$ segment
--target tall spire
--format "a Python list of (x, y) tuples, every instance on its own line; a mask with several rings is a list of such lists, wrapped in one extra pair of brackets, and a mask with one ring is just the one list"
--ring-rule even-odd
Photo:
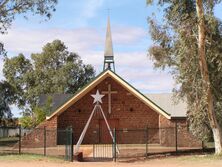
[(108, 15), (107, 28), (106, 34), (105, 49), (104, 56), (113, 56), (113, 51), (112, 38), (111, 31), (110, 22), (110, 18)]
[(110, 21), (110, 17), (108, 16), (107, 24), (106, 39), (105, 44), (104, 59), (104, 68), (103, 68), (104, 70), (108, 68), (109, 69), (111, 69), (111, 64), (113, 65), (113, 69), (115, 72), (114, 57), (113, 50), (112, 39), (111, 30)]

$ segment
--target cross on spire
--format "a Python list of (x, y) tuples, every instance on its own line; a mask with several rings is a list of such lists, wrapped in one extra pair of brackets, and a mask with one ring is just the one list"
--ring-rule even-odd
[(109, 8), (107, 8), (108, 16), (110, 16), (110, 13), (111, 9)]

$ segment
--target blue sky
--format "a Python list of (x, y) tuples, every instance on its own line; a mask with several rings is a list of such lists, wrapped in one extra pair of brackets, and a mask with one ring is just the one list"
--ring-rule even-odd
[[(56, 10), (51, 19), (47, 21), (38, 16), (29, 16), (28, 20), (24, 19), (23, 16), (17, 16), (15, 21), (12, 26), (7, 35), (1, 36), (6, 48), (9, 56), (14, 56), (21, 52), (25, 54), (28, 58), (32, 52), (40, 52), (43, 45), (56, 39), (60, 39), (68, 46), (69, 50), (78, 53), (82, 58), (85, 63), (89, 63), (93, 65), (98, 73), (102, 71), (103, 63), (103, 56), (106, 28), (108, 8), (110, 8), (111, 25), (114, 49), (116, 68), (116, 72), (134, 86), (144, 93), (158, 93), (171, 92), (172, 88), (175, 86), (172, 77), (166, 72), (153, 70), (153, 66), (152, 61), (147, 58), (147, 50), (152, 44), (148, 32), (147, 17), (152, 15), (152, 11), (156, 13), (157, 17), (161, 15), (161, 13), (156, 6), (146, 6), (146, 0), (122, 0), (118, 1), (108, 0), (59, 0)], [(216, 15), (221, 18), (222, 14), (222, 5), (219, 5), (215, 11)], [(13, 110), (14, 116), (18, 116), (19, 111), (14, 106)], [(2, 69), (0, 69), (0, 78), (3, 79)], [(2, 68), (3, 61), (0, 59), (0, 68)]]

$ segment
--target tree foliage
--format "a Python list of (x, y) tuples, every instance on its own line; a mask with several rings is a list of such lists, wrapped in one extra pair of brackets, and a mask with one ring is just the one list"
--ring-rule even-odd
[(76, 53), (70, 52), (68, 50), (64, 43), (59, 40), (54, 40), (54, 41), (45, 45), (41, 53), (31, 54), (31, 59), (26, 58), (23, 54), (10, 58), (6, 58), (4, 64), (3, 72), (7, 82), (11, 84), (15, 90), (15, 98), (13, 102), (17, 104), (19, 108), (28, 109), (27, 112), (28, 112), (35, 108), (38, 102), (39, 96), (43, 94), (64, 93), (74, 93), (81, 87), (94, 77), (95, 72), (92, 66), (87, 64), (83, 64), (82, 60), (80, 58)]
[(33, 113), (31, 114), (29, 113), (28, 115), (27, 113), (22, 116), (19, 121), (20, 121), (21, 126), (25, 128), (33, 128), (35, 127), (45, 120), (47, 115), (49, 114), (52, 108), (52, 98), (49, 96), (44, 106), (35, 106), (33, 110)]
[[(55, 11), (55, 5), (57, 4), (57, 0), (1, 0), (0, 3), (0, 34), (3, 34), (7, 32), (8, 28), (10, 28), (11, 25), (17, 14), (23, 14), (27, 19), (27, 13), (32, 13), (33, 15), (37, 15), (46, 16), (46, 18), (50, 18), (53, 11)], [(0, 42), (0, 55), (4, 53), (4, 50), (3, 43)]]
[(7, 127), (18, 127), (19, 125), (19, 119), (17, 118), (4, 118), (0, 119), (0, 126)]
[[(202, 84), (204, 84), (199, 66), (198, 47), (198, 30), (195, 0), (175, 1), (162, 0), (157, 2), (163, 9), (164, 16), (161, 25), (154, 16), (149, 18), (148, 20), (150, 27), (150, 33), (152, 38), (155, 43), (152, 47), (149, 48), (149, 56), (154, 62), (154, 67), (163, 69), (168, 68), (179, 86), (174, 89), (177, 96), (186, 100), (188, 104), (188, 114), (190, 129), (195, 135), (202, 139), (208, 139), (211, 135), (211, 129), (208, 117), (206, 93)], [(221, 1), (204, 1), (205, 11), (206, 37), (206, 54), (210, 77), (210, 85), (212, 90), (214, 101), (214, 108), (217, 114), (218, 121), (221, 121), (222, 97), (222, 72), (221, 74), (222, 66), (222, 57), (221, 53), (222, 49), (222, 22), (214, 16), (212, 7)], [(153, 3), (152, 1), (148, 0), (147, 3)]]
[(0, 81), (0, 120), (7, 119), (12, 117), (12, 115), (9, 105), (14, 98), (14, 90), (12, 86), (7, 82), (6, 81), (2, 81), (1, 83)]

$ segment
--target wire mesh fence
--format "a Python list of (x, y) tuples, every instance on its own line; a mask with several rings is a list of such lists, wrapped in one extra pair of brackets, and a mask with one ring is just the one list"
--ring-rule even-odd
[(66, 160), (72, 161), (73, 157), (73, 133), (72, 128), (62, 129), (50, 129), (42, 128), (28, 129), (24, 129), (20, 127), (1, 127), (0, 130), (0, 154), (37, 154), (47, 156), (55, 156), (63, 158)]
[(0, 127), (0, 154), (6, 154), (19, 153), (19, 148), (14, 148), (14, 145), (20, 141), (20, 136), (25, 134), (23, 133), (25, 132), (21, 132), (21, 128), (17, 127)]
[(117, 156), (118, 158), (123, 157), (131, 157), (144, 156), (146, 152), (147, 136), (147, 131), (146, 131), (143, 129), (133, 129), (135, 130), (129, 129), (119, 129), (115, 130), (115, 140), (117, 145), (116, 148)]
[(123, 158), (146, 157), (151, 155), (160, 154), (186, 152), (190, 152), (199, 150), (200, 151), (204, 151), (204, 149), (213, 148), (213, 144), (208, 142), (203, 143), (202, 141), (197, 139), (188, 132), (187, 126), (180, 126), (175, 123), (175, 127), (155, 128), (133, 129), (114, 129), (113, 133), (115, 134), (115, 140), (113, 146), (115, 150), (114, 155), (114, 159)]
[[(145, 157), (156, 154), (169, 153), (175, 153), (184, 151), (201, 150), (206, 150), (209, 148), (214, 148), (213, 142), (203, 142), (195, 138), (188, 132), (188, 128), (186, 126), (182, 126), (175, 124), (175, 127), (156, 128), (130, 129), (115, 129), (112, 131), (114, 138), (113, 140), (108, 132), (103, 133), (98, 129), (88, 131), (84, 139), (79, 151), (83, 153), (84, 158), (90, 157), (93, 158), (106, 158), (115, 159), (141, 157)], [(24, 129), (20, 127), (0, 127), (0, 154), (38, 154), (46, 156), (54, 156), (62, 158), (69, 161), (73, 161), (73, 154), (77, 140), (78, 140), (79, 136), (75, 136), (71, 127), (64, 129), (50, 129), (46, 128)]]
[[(203, 143), (199, 140), (192, 136), (187, 127), (188, 126), (183, 126), (175, 124), (175, 126), (170, 127), (154, 128), (150, 128), (146, 127), (142, 129), (126, 129), (128, 128), (120, 129), (114, 129), (112, 132), (114, 136), (114, 142), (109, 134), (110, 133), (105, 133), (99, 132), (99, 130), (87, 132), (88, 133), (92, 133), (96, 134), (93, 139), (94, 142), (90, 144), (90, 138), (86, 138), (84, 139), (86, 143), (81, 146), (84, 157), (90, 158), (91, 157), (101, 159), (101, 158), (105, 159), (110, 158), (119, 159), (124, 158), (147, 157), (151, 155), (162, 154), (171, 154), (182, 152), (184, 152), (203, 151)], [(209, 148), (209, 143), (204, 146)]]

